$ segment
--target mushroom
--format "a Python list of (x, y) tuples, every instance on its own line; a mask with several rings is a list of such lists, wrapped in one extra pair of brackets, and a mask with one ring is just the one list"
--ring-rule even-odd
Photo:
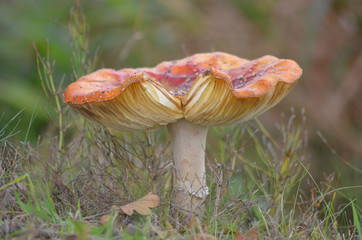
[(246, 121), (260, 114), (277, 104), (294, 86), (302, 73), (301, 68), (292, 60), (279, 59), (272, 56), (265, 56), (251, 61), (221, 52), (197, 54), (180, 60), (162, 62), (154, 68), (121, 69), (117, 71), (110, 69), (102, 69), (81, 78), (68, 86), (64, 94), (65, 103), (88, 118), (101, 124), (118, 130), (135, 131), (142, 131), (160, 128), (167, 125), (172, 144), (174, 167), (174, 187), (177, 191), (174, 198), (174, 205), (186, 211), (194, 211), (199, 208), (209, 191), (206, 183), (205, 162), (205, 149), (207, 132), (209, 126), (229, 125)]

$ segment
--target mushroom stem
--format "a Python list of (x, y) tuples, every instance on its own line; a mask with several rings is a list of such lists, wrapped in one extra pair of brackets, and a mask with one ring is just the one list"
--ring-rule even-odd
[(205, 161), (205, 153), (206, 139), (208, 128), (204, 126), (196, 125), (184, 119), (181, 119), (176, 122), (168, 125), (168, 129), (171, 139), (173, 152), (174, 168), (174, 187), (176, 191), (174, 203), (178, 208), (186, 212), (193, 212), (198, 209), (208, 194), (208, 188), (206, 184)]

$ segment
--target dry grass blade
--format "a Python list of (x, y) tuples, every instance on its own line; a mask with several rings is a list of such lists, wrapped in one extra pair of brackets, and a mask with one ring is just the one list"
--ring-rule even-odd
[(143, 215), (148, 215), (152, 213), (150, 209), (158, 206), (160, 202), (160, 199), (158, 195), (151, 193), (150, 193), (145, 196), (137, 200), (126, 205), (120, 207), (122, 211), (126, 214), (130, 216), (134, 214), (134, 210), (140, 214)]
[(197, 233), (199, 234), (196, 234), (190, 237), (191, 240), (216, 240), (217, 238), (211, 235), (207, 234)]

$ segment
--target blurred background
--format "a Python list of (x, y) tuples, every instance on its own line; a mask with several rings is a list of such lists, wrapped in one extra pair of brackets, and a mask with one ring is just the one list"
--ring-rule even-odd
[(96, 68), (115, 68), (153, 66), (162, 61), (182, 58), (198, 52), (223, 51), (248, 59), (254, 59), (267, 54), (295, 60), (303, 69), (303, 74), (297, 86), (281, 103), (259, 118), (272, 132), (284, 113), (288, 115), (292, 106), (298, 114), (301, 109), (305, 110), (309, 140), (311, 170), (317, 179), (335, 173), (335, 181), (342, 186), (361, 184), (360, 171), (352, 168), (362, 169), (362, 5), (360, 0), (199, 0), (195, 1), (187, 0), (89, 0), (85, 1), (19, 0), (6, 1), (1, 0), (0, 7), (0, 129), (10, 122), (10, 126), (5, 131), (14, 130), (13, 141), (28, 141), (35, 145), (38, 138), (51, 125), (49, 117), (52, 113), (38, 76), (36, 54), (33, 43), (42, 55), (46, 55), (48, 41), (50, 58), (54, 60), (54, 80), (59, 87), (59, 94), (70, 83), (75, 80), (71, 63), (72, 49), (68, 24), (71, 8), (80, 3), (88, 24), (90, 54), (97, 56)]

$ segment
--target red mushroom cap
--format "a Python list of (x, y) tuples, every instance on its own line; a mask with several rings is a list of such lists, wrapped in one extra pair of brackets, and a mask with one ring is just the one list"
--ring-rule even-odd
[(155, 67), (151, 68), (122, 69), (118, 71), (107, 69), (103, 69), (83, 77), (68, 86), (64, 94), (65, 102), (89, 118), (111, 127), (123, 130), (145, 130), (157, 128), (182, 118), (201, 125), (224, 125), (247, 120), (263, 112), (278, 103), (294, 86), (302, 73), (301, 68), (293, 61), (267, 56), (250, 61), (225, 53), (218, 52), (212, 53), (197, 54), (180, 60), (163, 62)]

